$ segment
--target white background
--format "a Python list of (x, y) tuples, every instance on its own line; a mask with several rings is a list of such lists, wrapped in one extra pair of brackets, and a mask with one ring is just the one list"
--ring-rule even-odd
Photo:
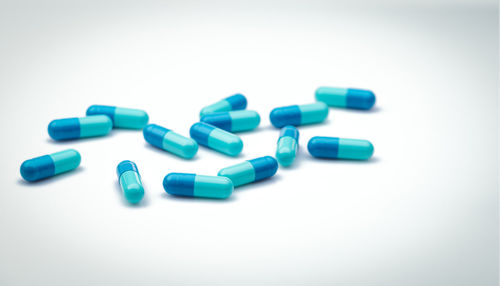
[[(498, 279), (498, 14), (496, 1), (449, 1), (438, 2), (356, 1), (348, 4), (332, 1), (282, 1), (214, 2), (188, 1), (142, 2), (104, 1), (72, 3), (65, 1), (2, 1), (0, 11), (0, 125), (2, 129), (0, 211), (0, 285), (390, 285), (497, 285)], [(260, 112), (263, 121), (257, 131), (241, 134), (245, 147), (240, 157), (231, 158), (202, 147), (194, 160), (184, 160), (147, 145), (139, 131), (115, 130), (107, 137), (62, 143), (50, 141), (46, 129), (50, 120), (83, 115), (91, 103), (140, 108), (149, 112), (150, 120), (187, 136), (202, 107), (239, 91), (248, 97), (248, 108)], [(289, 169), (280, 168), (275, 178), (237, 189), (228, 201), (173, 198), (162, 189), (162, 179), (168, 172), (187, 172), (214, 175), (223, 167), (275, 152), (278, 131), (270, 126), (268, 115), (273, 107), (314, 102), (314, 90), (322, 85), (373, 89), (377, 96), (376, 108), (368, 112), (331, 109), (327, 123), (300, 128), (300, 150), (295, 165)], [(368, 139), (375, 145), (374, 157), (368, 162), (314, 160), (306, 151), (307, 140), (316, 135)], [(23, 183), (18, 170), (23, 160), (73, 147), (82, 153), (82, 164), (76, 171), (34, 184)], [(136, 207), (126, 204), (120, 192), (115, 171), (117, 163), (125, 159), (137, 162), (147, 192), (144, 202)]]

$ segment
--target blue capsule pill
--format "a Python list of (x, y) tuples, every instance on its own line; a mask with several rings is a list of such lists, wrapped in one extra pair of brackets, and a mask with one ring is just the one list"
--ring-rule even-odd
[(87, 116), (92, 115), (105, 115), (109, 117), (112, 121), (113, 127), (117, 128), (132, 129), (140, 129), (144, 128), (147, 124), (149, 120), (149, 116), (145, 111), (137, 109), (125, 108), (112, 106), (98, 105), (92, 105), (87, 109), (86, 114)]
[(117, 167), (117, 173), (120, 185), (125, 197), (130, 203), (134, 204), (140, 202), (144, 196), (144, 189), (142, 184), (140, 175), (137, 167), (135, 163), (131, 161), (126, 160), (119, 163)]
[(228, 198), (232, 193), (234, 187), (232, 181), (226, 177), (210, 176), (182, 173), (171, 173), (166, 175), (163, 181), (163, 186), (166, 192), (172, 195), (192, 197), (198, 197), (222, 199)]
[(247, 161), (228, 167), (224, 168), (219, 171), (218, 176), (226, 177), (230, 179), (233, 183), (234, 187), (237, 187), (246, 184), (262, 180), (273, 176), (277, 172), (278, 166), (277, 160), (270, 156), (266, 156)]
[(314, 157), (320, 158), (341, 159), (368, 160), (373, 155), (374, 149), (373, 145), (368, 140), (339, 138), (333, 137), (312, 137), (308, 143), (308, 152)]
[(236, 110), (238, 111), (221, 112), (213, 113), (203, 116), (200, 121), (207, 123), (227, 131), (230, 132), (239, 132), (252, 130), (258, 127), (260, 123), (260, 118), (259, 114), (255, 111), (247, 110)]
[(293, 126), (289, 125), (282, 128), (280, 132), (280, 136), (277, 143), (276, 157), (278, 161), (281, 165), (286, 167), (291, 165), (295, 159), (298, 148), (299, 130)]
[(96, 115), (79, 118), (70, 118), (53, 120), (48, 127), (48, 132), (51, 138), (55, 140), (65, 140), (99, 136), (107, 135), (112, 130), (112, 121), (108, 116), (102, 115)]
[(244, 95), (240, 94), (236, 94), (231, 96), (217, 102), (211, 105), (204, 107), (200, 112), (200, 118), (208, 114), (218, 112), (223, 112), (235, 110), (241, 110), (246, 108), (247, 104), (247, 100)]
[(243, 147), (243, 143), (241, 139), (236, 135), (203, 122), (199, 122), (192, 125), (190, 129), (190, 136), (199, 144), (210, 148), (230, 156), (236, 156), (242, 151)]
[(318, 102), (318, 103), (302, 105), (295, 105), (283, 107), (276, 108), (271, 111), (270, 116), (271, 123), (277, 128), (281, 128), (287, 125), (291, 125), (295, 126), (318, 123), (323, 122), (327, 118), (328, 114), (328, 106), (322, 102)]
[(33, 181), (37, 181), (46, 178), (75, 169), (80, 165), (81, 159), (79, 152), (73, 149), (69, 149), (63, 151), (30, 159), (23, 162), (20, 168), (20, 173), (24, 180), (32, 182)]
[(198, 144), (193, 139), (185, 137), (161, 126), (153, 124), (148, 124), (143, 130), (143, 135), (145, 140), (152, 145), (158, 148), (165, 150), (183, 158), (189, 159), (195, 156), (198, 150)]
[(325, 103), (330, 106), (336, 107), (356, 109), (366, 110), (371, 109), (374, 105), (376, 100), (375, 95), (372, 91), (368, 90), (349, 88), (325, 87), (319, 87), (316, 91), (316, 98), (317, 100)]

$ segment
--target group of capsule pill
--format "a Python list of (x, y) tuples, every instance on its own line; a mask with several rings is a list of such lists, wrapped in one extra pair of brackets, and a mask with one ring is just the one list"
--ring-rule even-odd
[[(142, 129), (145, 141), (156, 147), (186, 159), (194, 158), (200, 145), (230, 156), (237, 156), (243, 150), (243, 142), (235, 133), (254, 130), (260, 123), (260, 116), (256, 111), (246, 110), (247, 98), (240, 94), (236, 94), (201, 109), (199, 121), (190, 127), (190, 138), (185, 137), (166, 128), (155, 124), (148, 124), (149, 116), (144, 110), (98, 105), (92, 105), (87, 109), (86, 117), (58, 119), (51, 122), (48, 127), (49, 136), (55, 140), (68, 140), (107, 135), (113, 128)], [(166, 175), (163, 181), (163, 186), (166, 192), (172, 195), (223, 199), (228, 198), (236, 187), (272, 177), (277, 171), (279, 163), (283, 168), (293, 164), (298, 148), (299, 133), (296, 126), (323, 122), (328, 117), (329, 106), (365, 110), (371, 109), (375, 103), (375, 94), (369, 90), (347, 88), (321, 87), (316, 90), (316, 103), (281, 107), (273, 109), (270, 114), (270, 120), (273, 126), (280, 129), (275, 157), (267, 156), (257, 158), (221, 169), (216, 176), (211, 176), (182, 173), (171, 173)], [(307, 147), (310, 154), (317, 158), (360, 160), (368, 160), (373, 154), (373, 145), (367, 140), (317, 136), (310, 139)], [(34, 182), (75, 169), (79, 166), (81, 159), (79, 152), (73, 149), (63, 151), (30, 159), (23, 162), (20, 169), (21, 176), (27, 181)], [(139, 203), (144, 196), (144, 190), (137, 166), (134, 162), (126, 160), (119, 163), (117, 167), (118, 180), (126, 199), (131, 203)]]

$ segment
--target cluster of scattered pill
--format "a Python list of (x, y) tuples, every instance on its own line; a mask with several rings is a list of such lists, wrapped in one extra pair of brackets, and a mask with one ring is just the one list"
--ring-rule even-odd
[[(200, 111), (200, 121), (190, 127), (190, 139), (156, 124), (148, 124), (149, 118), (147, 113), (141, 110), (108, 106), (94, 105), (87, 108), (86, 117), (59, 119), (52, 121), (48, 127), (49, 136), (55, 140), (67, 140), (107, 135), (113, 128), (142, 129), (144, 138), (149, 144), (186, 159), (193, 158), (201, 145), (230, 156), (237, 156), (243, 150), (243, 142), (235, 133), (253, 130), (260, 124), (260, 116), (256, 111), (246, 110), (247, 100), (242, 94), (236, 94), (204, 108)], [(221, 169), (216, 176), (181, 173), (171, 173), (166, 175), (163, 181), (163, 186), (166, 192), (172, 195), (223, 199), (228, 198), (236, 187), (271, 177), (277, 172), (278, 163), (284, 167), (292, 165), (295, 159), (298, 148), (299, 132), (295, 126), (324, 122), (328, 115), (328, 106), (366, 110), (371, 109), (375, 103), (375, 94), (368, 90), (327, 87), (321, 87), (316, 90), (316, 103), (274, 108), (270, 114), (270, 120), (273, 126), (281, 129), (277, 144), (276, 157), (264, 156)], [(373, 155), (373, 146), (368, 140), (316, 136), (309, 140), (307, 148), (312, 156), (318, 158), (363, 160), (368, 160)], [(20, 169), (21, 175), (26, 181), (34, 182), (75, 169), (79, 166), (81, 159), (79, 152), (70, 149), (48, 155), (38, 157), (24, 161)], [(138, 169), (134, 162), (126, 160), (119, 163), (117, 167), (119, 182), (125, 197), (131, 203), (139, 203), (145, 195)]]

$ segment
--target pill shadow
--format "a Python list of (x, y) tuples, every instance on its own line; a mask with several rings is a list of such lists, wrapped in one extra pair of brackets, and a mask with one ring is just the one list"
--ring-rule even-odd
[(276, 184), (277, 183), (283, 179), (281, 175), (278, 173), (273, 176), (269, 178), (255, 182), (240, 186), (236, 187), (235, 186), (234, 192), (240, 192), (254, 189), (255, 188), (259, 188), (264, 186)]
[(24, 180), (25, 179), (20, 178), (17, 180), (17, 184), (20, 185), (32, 187), (38, 186), (42, 186), (55, 183), (60, 180), (62, 180), (67, 177), (78, 174), (85, 171), (85, 168), (80, 166), (74, 170), (63, 173), (50, 177), (42, 179), (41, 180), (32, 182)]
[(191, 197), (179, 196), (171, 195), (165, 192), (164, 191), (161, 195), (162, 198), (175, 201), (197, 202), (210, 203), (221, 204), (230, 203), (236, 201), (236, 197), (233, 192), (229, 198), (225, 199), (205, 198), (195, 197)]
[(341, 108), (336, 108), (332, 107), (331, 109), (333, 109), (337, 111), (343, 111), (352, 113), (367, 114), (378, 113), (382, 111), (382, 110), (383, 109), (378, 106), (374, 106), (374, 107), (368, 110), (357, 109)]
[(360, 160), (340, 159), (319, 158), (312, 157), (311, 155), (307, 156), (306, 154), (308, 162), (309, 161), (313, 161), (325, 163), (342, 164), (354, 164), (358, 165), (363, 164), (361, 165), (370, 164), (376, 164), (381, 162), (381, 159), (378, 157), (373, 157), (367, 160)]
[(198, 160), (199, 160), (199, 154), (198, 156), (199, 149), (196, 155), (192, 158), (189, 159), (178, 156), (172, 153), (165, 150), (163, 150), (152, 145), (146, 142), (144, 144), (145, 148), (154, 152), (158, 154), (169, 156), (169, 157), (182, 160), (185, 161), (194, 162)]
[(55, 140), (51, 138), (47, 138), (46, 142), (53, 144), (60, 145), (66, 145), (78, 143), (82, 142), (95, 141), (99, 141), (108, 139), (116, 136), (116, 132), (112, 130), (109, 134), (102, 136), (79, 138), (64, 140)]
[(119, 181), (115, 181), (115, 189), (116, 189), (121, 200), (124, 206), (126, 206), (130, 208), (142, 208), (150, 205), (150, 200), (148, 194), (147, 187), (143, 182), (143, 186), (145, 193), (145, 194), (143, 198), (139, 203), (133, 204), (127, 201), (124, 195), (120, 185)]

